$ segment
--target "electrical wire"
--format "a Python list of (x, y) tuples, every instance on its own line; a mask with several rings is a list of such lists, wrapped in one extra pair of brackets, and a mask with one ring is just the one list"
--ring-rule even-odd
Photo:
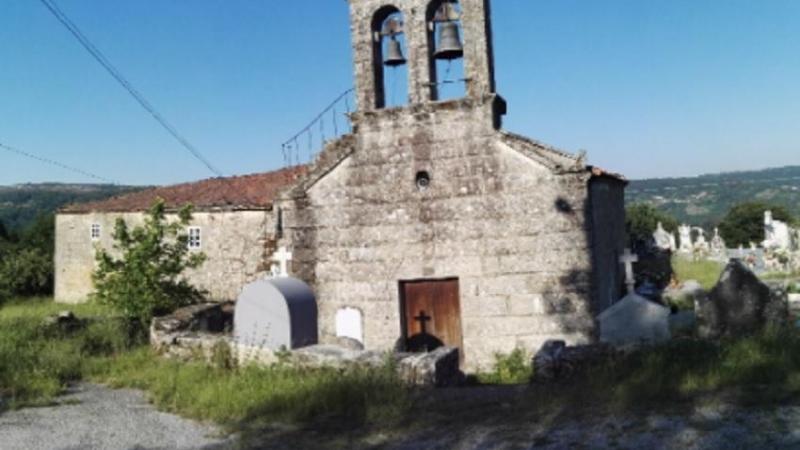
[(0, 141), (0, 149), (35, 160), (67, 170), (88, 177), (112, 184), (120, 184), (115, 181), (65, 164), (54, 160), (36, 155), (5, 144)]
[(111, 63), (105, 56), (58, 7), (53, 0), (40, 0), (44, 5), (55, 17), (79, 42), (84, 48), (97, 62), (103, 66), (106, 70), (147, 112), (151, 114), (156, 121), (187, 150), (213, 173), (217, 176), (222, 177), (222, 172), (212, 165), (209, 160), (202, 155), (199, 150), (182, 135), (174, 126), (170, 124), (140, 92), (132, 86), (130, 82)]

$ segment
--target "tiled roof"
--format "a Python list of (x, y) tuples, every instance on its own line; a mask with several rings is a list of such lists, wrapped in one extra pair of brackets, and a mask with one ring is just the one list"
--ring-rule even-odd
[(215, 178), (189, 183), (155, 188), (115, 197), (101, 201), (69, 205), (61, 209), (61, 213), (118, 212), (131, 212), (147, 210), (157, 198), (164, 200), (168, 209), (178, 209), (190, 203), (198, 210), (220, 208), (227, 209), (261, 209), (270, 207), (281, 189), (291, 184), (307, 172), (307, 166), (297, 166), (271, 172), (223, 178)]

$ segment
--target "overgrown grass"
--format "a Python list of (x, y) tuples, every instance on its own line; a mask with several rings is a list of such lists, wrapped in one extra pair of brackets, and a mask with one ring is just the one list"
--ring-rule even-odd
[(523, 349), (518, 348), (508, 354), (499, 353), (495, 354), (495, 363), (492, 372), (478, 374), (477, 378), (479, 382), (486, 384), (521, 384), (530, 382), (533, 373), (532, 360), (532, 355)]
[[(126, 322), (110, 318), (104, 308), (92, 305), (69, 306), (55, 304), (45, 299), (15, 300), (0, 308), (0, 395), (11, 408), (49, 404), (69, 382), (81, 379), (87, 359), (91, 356), (109, 355), (127, 350), (135, 344)], [(101, 316), (105, 319), (91, 321), (82, 331), (72, 333), (61, 330), (57, 327), (44, 327), (43, 320), (46, 316), (67, 309), (83, 317)]]
[[(284, 366), (262, 367), (251, 366), (238, 368), (222, 353), (214, 365), (198, 362), (180, 362), (163, 359), (154, 353), (137, 334), (128, 327), (128, 322), (110, 316), (107, 309), (93, 305), (66, 306), (40, 299), (12, 302), (0, 309), (0, 395), (10, 408), (51, 404), (70, 382), (89, 380), (115, 386), (147, 390), (157, 407), (193, 418), (212, 421), (233, 427), (251, 427), (255, 424), (276, 420), (291, 423), (329, 423), (333, 426), (393, 423), (402, 419), (410, 405), (410, 390), (399, 380), (397, 372), (389, 361), (382, 369), (318, 370), (301, 370)], [(79, 318), (98, 317), (84, 329), (70, 333), (43, 325), (44, 317), (64, 310), (72, 310)]]
[(699, 282), (705, 290), (710, 290), (717, 283), (724, 267), (721, 263), (706, 260), (696, 261), (676, 256), (672, 260), (672, 265), (675, 277), (680, 281), (695, 280)]
[(593, 395), (614, 404), (626, 406), (668, 402), (676, 402), (722, 392), (735, 393), (739, 399), (748, 402), (767, 402), (797, 397), (800, 392), (800, 333), (793, 329), (768, 331), (750, 337), (724, 341), (718, 343), (691, 339), (676, 340), (659, 347), (636, 353), (608, 363), (593, 370), (584, 381)]
[(393, 367), (388, 363), (383, 369), (315, 370), (301, 370), (280, 365), (268, 367), (250, 366), (238, 368), (220, 368), (197, 362), (179, 362), (160, 358), (147, 348), (142, 348), (115, 358), (111, 361), (99, 360), (91, 372), (92, 379), (118, 387), (132, 387), (148, 391), (154, 403), (160, 408), (194, 418), (213, 421), (230, 426), (250, 425), (254, 422), (275, 420), (291, 423), (322, 422), (358, 424), (394, 422), (401, 419), (410, 405), (409, 390), (400, 382)]
[[(85, 380), (145, 390), (159, 408), (189, 417), (217, 422), (256, 440), (277, 422), (296, 425), (296, 436), (308, 436), (308, 440), (325, 439), (365, 429), (388, 437), (399, 429), (449, 427), (493, 423), (503, 424), (528, 423), (544, 408), (595, 413), (605, 407), (627, 411), (638, 408), (676, 405), (723, 393), (727, 399), (749, 403), (800, 399), (800, 333), (793, 329), (767, 332), (746, 338), (717, 342), (684, 339), (607, 361), (560, 385), (498, 386), (489, 389), (490, 395), (473, 395), (472, 387), (455, 391), (423, 391), (418, 394), (401, 383), (391, 363), (380, 369), (322, 370), (300, 370), (279, 365), (270, 367), (235, 367), (221, 354), (215, 365), (165, 360), (134, 339), (120, 320), (98, 320), (76, 334), (54, 332), (41, 326), (41, 317), (65, 309), (74, 309), (80, 316), (108, 314), (95, 306), (66, 307), (41, 301), (15, 302), (0, 309), (0, 393), (11, 407), (49, 403), (71, 381)], [(498, 357), (495, 371), (481, 380), (490, 384), (524, 383), (530, 375), (529, 355), (522, 350)], [(509, 394), (497, 401), (505, 388)]]

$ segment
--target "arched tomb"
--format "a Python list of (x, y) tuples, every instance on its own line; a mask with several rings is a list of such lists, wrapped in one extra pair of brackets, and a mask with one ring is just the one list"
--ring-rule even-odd
[(318, 340), (317, 315), (317, 306), (314, 294), (310, 287), (301, 280), (289, 277), (258, 280), (245, 286), (236, 304), (234, 316), (234, 338), (238, 345), (274, 350), (285, 349), (289, 350), (317, 344)]

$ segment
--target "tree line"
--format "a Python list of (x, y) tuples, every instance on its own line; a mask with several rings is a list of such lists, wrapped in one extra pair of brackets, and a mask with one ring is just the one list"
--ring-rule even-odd
[(11, 297), (24, 297), (52, 295), (53, 287), (54, 269), (55, 219), (54, 214), (45, 214), (38, 217), (28, 226), (18, 231), (10, 229), (0, 220), (0, 303)]

